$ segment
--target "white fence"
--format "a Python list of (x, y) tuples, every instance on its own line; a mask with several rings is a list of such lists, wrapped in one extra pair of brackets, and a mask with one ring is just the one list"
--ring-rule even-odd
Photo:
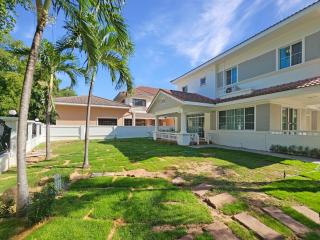
[[(0, 155), (0, 173), (7, 170), (11, 167), (12, 167), (16, 166), (16, 161), (17, 139), (17, 130), (18, 118), (12, 117), (1, 117), (1, 119), (5, 121), (6, 125), (10, 127), (11, 129), (11, 133), (10, 150)], [(45, 127), (42, 123), (33, 121), (28, 121), (27, 136), (26, 152), (28, 153), (29, 152), (35, 147), (41, 143), (45, 141)]]
[[(90, 139), (102, 139), (125, 138), (135, 138), (152, 137), (152, 132), (154, 131), (154, 127), (150, 126), (151, 127), (145, 126), (89, 126), (89, 133)], [(63, 140), (80, 140), (84, 139), (85, 135), (85, 126), (66, 126), (68, 125), (62, 126), (54, 125), (50, 127), (50, 138), (52, 141)]]
[(289, 131), (291, 132), (281, 131), (262, 132), (256, 131), (231, 131), (212, 131), (206, 133), (206, 140), (212, 142), (216, 144), (257, 150), (269, 151), (272, 144), (273, 145), (277, 145), (288, 146), (292, 145), (313, 148), (320, 148), (320, 132), (309, 132)]

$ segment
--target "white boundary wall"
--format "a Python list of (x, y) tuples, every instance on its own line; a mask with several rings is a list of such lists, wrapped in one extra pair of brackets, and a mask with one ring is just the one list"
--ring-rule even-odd
[(272, 132), (244, 131), (211, 131), (206, 133), (207, 141), (209, 140), (216, 144), (221, 145), (250, 149), (269, 151), (271, 146), (271, 145), (275, 145), (290, 146), (290, 145), (301, 146), (312, 148), (316, 148), (320, 149), (320, 133), (316, 132), (308, 134), (309, 133), (304, 133), (290, 134), (282, 132)]
[[(101, 139), (124, 138), (135, 138), (152, 137), (152, 133), (154, 130), (154, 126), (95, 126), (89, 126), (89, 133), (90, 139)], [(50, 128), (50, 137), (52, 141), (65, 140), (83, 140), (85, 136), (85, 126), (81, 125), (52, 125)]]

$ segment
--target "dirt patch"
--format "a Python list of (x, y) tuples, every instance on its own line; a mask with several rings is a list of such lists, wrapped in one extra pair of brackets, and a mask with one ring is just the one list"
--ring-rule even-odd
[(85, 179), (90, 177), (90, 174), (88, 173), (82, 174), (84, 173), (79, 172), (81, 171), (80, 169), (76, 169), (73, 173), (70, 174), (69, 178), (71, 182), (74, 182), (81, 179)]
[(64, 161), (63, 166), (65, 166), (69, 165), (70, 161), (71, 160), (65, 160), (65, 163)]
[(17, 176), (7, 176), (9, 177), (4, 177), (0, 179), (0, 181), (4, 180), (8, 180), (16, 177)]
[(47, 176), (46, 176), (42, 178), (41, 178), (39, 182), (38, 181), (38, 186), (44, 186), (53, 179)]
[(130, 200), (132, 198), (133, 194), (131, 191), (130, 191), (128, 195), (128, 200)]
[(120, 177), (118, 176), (127, 177), (148, 178), (163, 178), (169, 180), (174, 176), (175, 176), (175, 171), (169, 170), (167, 170), (163, 172), (151, 172), (147, 171), (144, 169), (137, 169), (133, 170), (125, 170), (121, 172), (111, 172), (97, 173), (92, 174), (91, 177), (105, 176), (114, 177)]
[(107, 238), (107, 240), (112, 240), (117, 228), (120, 226), (124, 226), (125, 224), (124, 220), (122, 219), (118, 219), (113, 222), (113, 226)]
[(161, 232), (172, 231), (176, 229), (176, 226), (170, 225), (161, 225), (159, 226), (154, 226), (152, 229), (153, 232)]
[(92, 218), (90, 216), (93, 211), (93, 209), (91, 209), (83, 218), (83, 220), (92, 220)]
[(247, 200), (251, 206), (254, 206), (260, 208), (264, 207), (268, 205), (274, 205), (279, 206), (281, 205), (281, 201), (273, 197), (261, 192), (248, 192), (246, 196)]

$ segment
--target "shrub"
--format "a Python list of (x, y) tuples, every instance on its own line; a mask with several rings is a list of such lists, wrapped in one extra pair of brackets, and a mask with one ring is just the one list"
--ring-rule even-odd
[(272, 152), (289, 154), (294, 155), (298, 155), (311, 157), (316, 158), (320, 158), (320, 149), (316, 148), (311, 149), (308, 147), (298, 146), (292, 145), (288, 147), (287, 146), (275, 145), (271, 145), (270, 150)]
[(14, 208), (15, 202), (13, 198), (4, 198), (0, 200), (0, 218), (6, 218), (12, 216), (14, 213)]
[(27, 215), (28, 223), (31, 225), (41, 221), (42, 220), (50, 216), (52, 211), (53, 203), (54, 203), (57, 192), (55, 189), (53, 184), (50, 184), (44, 188), (41, 192), (35, 193), (27, 209)]

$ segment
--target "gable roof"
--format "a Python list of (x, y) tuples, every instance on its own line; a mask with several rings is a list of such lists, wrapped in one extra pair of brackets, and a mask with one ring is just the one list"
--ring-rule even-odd
[[(88, 96), (73, 96), (69, 97), (59, 97), (54, 99), (55, 104), (60, 105), (87, 105), (87, 102)], [(108, 107), (123, 108), (130, 108), (130, 106), (117, 102), (105, 98), (94, 96), (92, 96), (91, 101), (91, 105), (94, 106)]]
[(252, 42), (284, 25), (307, 13), (310, 9), (310, 11), (314, 8), (320, 6), (320, 0), (317, 0), (309, 5), (281, 20), (261, 31), (248, 38), (241, 42), (228, 49), (217, 55), (207, 61), (192, 69), (170, 81), (172, 83), (196, 71), (197, 70), (207, 66), (212, 63), (239, 49), (239, 48), (243, 47)]
[(208, 104), (214, 104), (215, 102), (214, 100), (205, 96), (195, 93), (191, 93), (179, 91), (173, 90), (164, 90), (162, 89), (160, 90), (180, 100), (187, 102), (205, 103)]

